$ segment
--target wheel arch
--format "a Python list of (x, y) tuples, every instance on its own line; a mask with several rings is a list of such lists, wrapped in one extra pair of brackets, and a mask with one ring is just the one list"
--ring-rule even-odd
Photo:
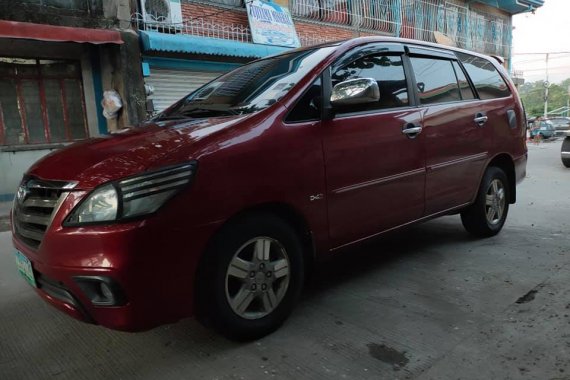
[(312, 231), (308, 222), (304, 215), (298, 210), (290, 204), (283, 202), (268, 202), (252, 206), (238, 212), (228, 219), (224, 224), (225, 225), (232, 223), (241, 218), (254, 214), (270, 214), (279, 217), (292, 226), (299, 236), (303, 245), (305, 263), (311, 265), (310, 263), (314, 261), (316, 252), (314, 242)]
[(303, 252), (305, 278), (312, 272), (316, 259), (316, 250), (312, 232), (308, 222), (302, 213), (289, 204), (282, 202), (268, 202), (251, 206), (236, 213), (227, 219), (217, 230), (212, 236), (204, 251), (200, 257), (195, 278), (195, 284), (194, 288), (197, 296), (195, 299), (195, 309), (200, 318), (201, 312), (201, 307), (200, 303), (204, 301), (200, 297), (201, 293), (201, 287), (205, 282), (203, 276), (207, 271), (208, 255), (207, 253), (216, 239), (224, 229), (235, 223), (239, 223), (240, 219), (254, 215), (273, 215), (283, 220), (291, 226), (297, 233), (301, 241)]
[(493, 158), (486, 167), (497, 167), (504, 171), (508, 179), (509, 183), (510, 204), (516, 203), (516, 176), (514, 162), (512, 158), (509, 154), (505, 153), (500, 153)]

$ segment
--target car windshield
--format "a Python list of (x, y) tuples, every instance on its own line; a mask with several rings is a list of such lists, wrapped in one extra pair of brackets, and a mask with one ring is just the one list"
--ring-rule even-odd
[(311, 49), (305, 49), (256, 61), (238, 68), (216, 79), (196, 90), (153, 119), (160, 120), (208, 117), (230, 115), (241, 115), (255, 112), (266, 108), (277, 102), (311, 70), (334, 50), (335, 45)]

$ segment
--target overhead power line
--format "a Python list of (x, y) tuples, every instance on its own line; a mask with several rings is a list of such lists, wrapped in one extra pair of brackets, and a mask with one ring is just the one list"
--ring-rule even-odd
[(512, 55), (543, 55), (550, 54), (548, 55), (565, 54), (570, 54), (570, 51), (566, 51), (564, 52), (539, 52), (521, 53), (512, 53)]

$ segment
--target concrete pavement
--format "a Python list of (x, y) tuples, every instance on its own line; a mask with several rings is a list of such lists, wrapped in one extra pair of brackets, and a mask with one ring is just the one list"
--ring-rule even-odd
[(529, 177), (519, 188), (519, 202), (511, 209), (504, 231), (495, 238), (476, 240), (465, 233), (458, 216), (449, 216), (407, 229), (343, 254), (320, 267), (306, 288), (302, 301), (286, 324), (274, 334), (258, 341), (245, 344), (229, 342), (191, 319), (138, 334), (121, 333), (75, 321), (44, 303), (16, 273), (9, 233), (0, 233), (0, 379), (365, 379), (570, 379), (570, 171), (559, 162), (560, 141), (529, 147)]
[(7, 231), (10, 229), (9, 222), (9, 216), (10, 210), (12, 206), (12, 202), (0, 202), (0, 232)]

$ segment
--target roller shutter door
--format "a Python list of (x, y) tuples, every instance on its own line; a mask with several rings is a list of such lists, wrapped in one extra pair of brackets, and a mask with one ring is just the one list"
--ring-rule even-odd
[(222, 72), (202, 72), (183, 70), (177, 70), (157, 68), (153, 67), (151, 70), (151, 75), (144, 79), (146, 83), (154, 87), (154, 94), (148, 97), (153, 100), (155, 110), (159, 112), (166, 108), (191, 92), (208, 82), (223, 74)]

